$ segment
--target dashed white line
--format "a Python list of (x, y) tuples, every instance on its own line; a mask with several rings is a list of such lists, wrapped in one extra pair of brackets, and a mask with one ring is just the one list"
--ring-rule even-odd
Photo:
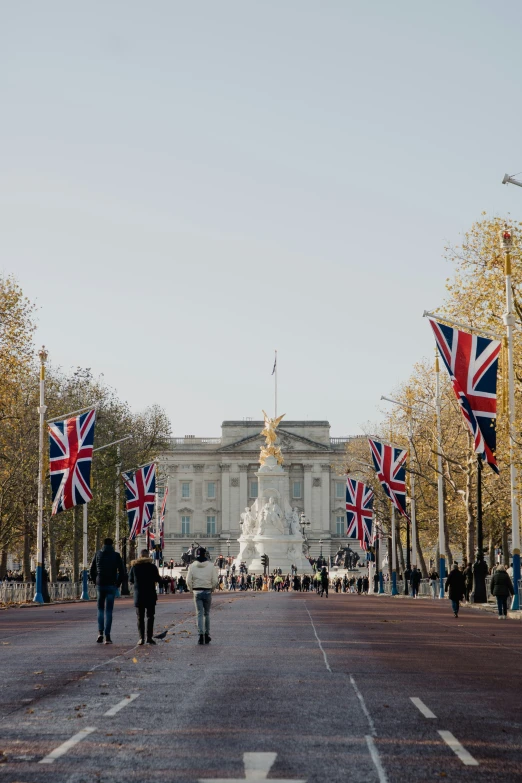
[(52, 764), (55, 760), (63, 755), (93, 732), (96, 731), (96, 727), (87, 727), (76, 734), (68, 740), (60, 745), (44, 758), (40, 760), (39, 764)]
[(416, 697), (409, 697), (412, 702), (426, 718), (436, 719), (436, 715), (424, 704), (420, 698)]
[(374, 723), (372, 718), (366, 705), (364, 698), (359, 690), (354, 678), (351, 674), (349, 677), (352, 686), (361, 705), (362, 710), (366, 717), (371, 731), (372, 736), (376, 736), (376, 731)]
[(465, 765), (474, 766), (478, 766), (479, 762), (469, 753), (450, 731), (445, 731), (439, 730), (438, 733)]
[(370, 754), (378, 775), (379, 783), (387, 783), (388, 779), (387, 778), (386, 773), (382, 765), (379, 754), (376, 747), (373, 737), (367, 734), (365, 737)]
[(134, 700), (137, 699), (140, 694), (135, 693), (128, 696), (108, 710), (104, 715), (104, 717), (113, 716), (117, 714), (118, 712), (129, 704)]
[(312, 627), (320, 649), (323, 655), (326, 668), (328, 672), (332, 673), (326, 654), (322, 646), (321, 642), (319, 638), (314, 624), (310, 613), (305, 602), (305, 608), (309, 616)]

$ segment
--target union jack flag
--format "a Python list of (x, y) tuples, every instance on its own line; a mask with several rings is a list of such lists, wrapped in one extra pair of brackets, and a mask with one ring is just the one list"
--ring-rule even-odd
[(160, 515), (159, 523), (160, 544), (162, 552), (164, 547), (164, 528), (166, 508), (168, 493), (168, 485), (167, 485), (163, 499), (162, 504)]
[(93, 449), (94, 430), (96, 411), (93, 409), (81, 415), (49, 424), (49, 443), (50, 473), (52, 496), (52, 515), (67, 510), (77, 505), (88, 503), (93, 497), (90, 487), (90, 479)]
[(126, 505), (129, 527), (129, 539), (133, 540), (148, 528), (154, 511), (155, 495), (155, 479), (156, 467), (154, 462), (136, 470), (132, 473), (123, 473), (122, 477), (124, 482), (127, 501)]
[(366, 544), (370, 543), (372, 535), (372, 527), (373, 505), (374, 494), (372, 490), (362, 482), (347, 477), (346, 492), (347, 536), (359, 540), (363, 549), (366, 549)]
[(498, 366), (498, 358), (501, 346), (499, 341), (464, 332), (430, 318), (429, 320), (434, 333), (439, 352), (450, 376), (454, 391), (466, 422), (474, 438), (474, 450), (483, 457), (495, 472), (499, 472), (495, 455), (496, 447), (497, 374)]
[(407, 451), (391, 445), (369, 438), (370, 449), (377, 476), (384, 490), (397, 510), (407, 519), (406, 503), (405, 463), (407, 456)]

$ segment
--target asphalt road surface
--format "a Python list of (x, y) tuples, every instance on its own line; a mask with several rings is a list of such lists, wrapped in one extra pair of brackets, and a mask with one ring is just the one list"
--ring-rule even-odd
[(407, 781), (522, 781), (521, 621), (498, 621), (494, 615), (464, 607), (456, 620), (447, 601), (333, 594), (327, 599), (312, 594), (230, 593), (214, 595), (210, 645), (198, 646), (191, 595), (160, 597), (155, 633), (168, 632), (156, 647), (136, 647), (135, 611), (128, 598), (115, 604), (112, 647), (98, 644), (95, 602), (0, 611), (0, 781), (8, 783), (125, 783), (263, 780), (317, 783)]

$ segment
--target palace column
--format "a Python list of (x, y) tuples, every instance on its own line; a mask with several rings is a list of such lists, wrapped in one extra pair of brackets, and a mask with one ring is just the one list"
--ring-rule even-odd
[(248, 464), (239, 463), (239, 470), (240, 472), (239, 477), (240, 515), (244, 510), (248, 503)]
[(321, 525), (323, 532), (331, 536), (331, 525), (330, 502), (330, 464), (321, 464), (322, 477), (321, 486)]
[(311, 523), (313, 521), (312, 514), (312, 475), (313, 465), (309, 464), (303, 464), (304, 478), (304, 514)]
[(222, 516), (221, 523), (221, 529), (223, 534), (229, 535), (230, 529), (230, 498), (229, 479), (230, 463), (220, 463), (221, 475), (221, 512)]

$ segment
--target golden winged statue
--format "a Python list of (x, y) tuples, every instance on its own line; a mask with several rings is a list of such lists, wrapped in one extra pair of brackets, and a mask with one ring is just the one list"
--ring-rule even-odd
[(268, 457), (271, 456), (275, 457), (279, 465), (282, 465), (284, 460), (282, 456), (280, 447), (275, 445), (277, 440), (277, 435), (276, 430), (279, 424), (286, 414), (284, 414), (276, 418), (270, 418), (263, 409), (264, 419), (264, 428), (260, 434), (264, 436), (266, 440), (265, 445), (261, 448), (260, 457), (260, 464), (263, 465)]

